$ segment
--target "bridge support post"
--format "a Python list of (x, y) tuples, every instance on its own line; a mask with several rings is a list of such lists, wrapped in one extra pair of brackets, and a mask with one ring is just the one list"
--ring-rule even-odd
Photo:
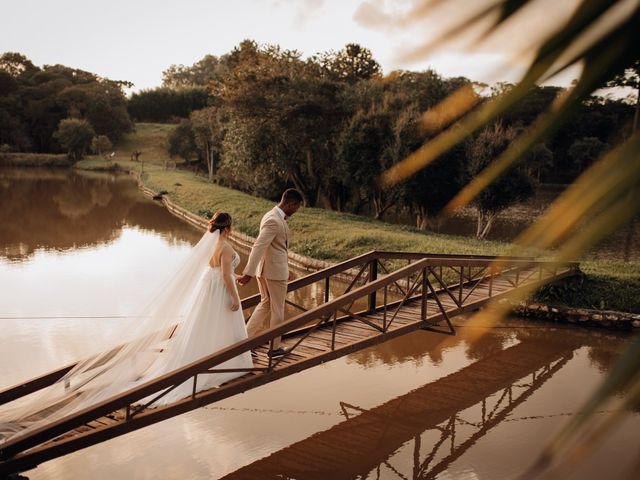
[[(369, 282), (373, 282), (377, 279), (378, 267), (378, 261), (376, 257), (370, 261), (369, 270)], [(368, 312), (371, 313), (375, 311), (377, 302), (376, 291), (374, 291), (369, 294), (368, 303)]]
[(427, 296), (428, 292), (427, 291), (428, 287), (427, 284), (428, 280), (427, 275), (427, 268), (422, 269), (422, 281), (421, 316), (421, 320), (426, 322), (427, 314)]

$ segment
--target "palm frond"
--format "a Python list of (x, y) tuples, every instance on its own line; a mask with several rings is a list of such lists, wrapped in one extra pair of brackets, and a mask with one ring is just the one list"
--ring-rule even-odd
[[(485, 103), (433, 138), (412, 154), (384, 173), (380, 180), (385, 185), (397, 184), (427, 165), (468, 136), (487, 125), (524, 97), (533, 86), (580, 63), (583, 68), (576, 85), (554, 102), (543, 115), (491, 164), (458, 193), (445, 210), (447, 214), (469, 203), (492, 182), (514, 165), (537, 143), (567, 122), (575, 113), (578, 105), (640, 56), (638, 29), (640, 22), (640, 3), (622, 0), (581, 0), (570, 18), (539, 45), (528, 68), (516, 86), (500, 97)], [(520, 235), (511, 254), (518, 254), (527, 249), (547, 249), (560, 246), (551, 260), (559, 264), (578, 258), (598, 242), (630, 220), (640, 209), (640, 135), (636, 132), (627, 142), (608, 153), (580, 176), (554, 203), (540, 220)], [(627, 350), (598, 389), (544, 450), (528, 475), (532, 478), (553, 464), (574, 461), (579, 452), (586, 452), (621, 419), (624, 411), (640, 402), (640, 341), (638, 338)], [(537, 0), (497, 0), (465, 18), (438, 39), (414, 51), (411, 56), (425, 53), (493, 16), (494, 20), (484, 34), (489, 35)], [(482, 311), (469, 320), (469, 325), (493, 323), (508, 313), (509, 305), (502, 302)], [(598, 422), (594, 419), (597, 411), (621, 389), (627, 389), (627, 397), (614, 408), (612, 415)], [(615, 23), (602, 21), (621, 7), (628, 7), (628, 12)], [(432, 118), (442, 118), (442, 112), (452, 100), (448, 99), (434, 108)], [(439, 1), (426, 1), (413, 12), (424, 14)], [(469, 103), (454, 113), (459, 117), (474, 105)], [(531, 287), (518, 298), (533, 294)], [(580, 448), (569, 448), (579, 443)]]

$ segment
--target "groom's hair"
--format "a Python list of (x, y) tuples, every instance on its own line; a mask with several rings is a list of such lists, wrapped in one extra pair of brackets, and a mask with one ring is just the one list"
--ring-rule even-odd
[(281, 202), (283, 205), (293, 203), (303, 203), (304, 199), (301, 193), (295, 189), (291, 188), (284, 191), (282, 195)]

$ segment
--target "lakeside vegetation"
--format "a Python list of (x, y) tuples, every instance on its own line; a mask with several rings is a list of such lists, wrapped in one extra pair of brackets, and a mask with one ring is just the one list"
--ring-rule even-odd
[[(112, 162), (95, 155), (77, 163), (76, 169), (99, 170), (116, 167), (140, 174), (144, 184), (156, 192), (165, 192), (172, 201), (193, 213), (205, 217), (221, 208), (233, 215), (236, 230), (252, 236), (257, 236), (260, 219), (265, 211), (273, 207), (274, 202), (209, 182), (205, 173), (198, 175), (190, 171), (165, 167), (172, 160), (166, 149), (166, 138), (176, 125), (141, 123), (135, 125), (135, 131), (125, 136)], [(371, 250), (418, 251), (438, 253), (480, 254), (493, 255), (507, 252), (509, 243), (422, 231), (414, 227), (390, 224), (367, 217), (312, 207), (308, 207), (301, 210), (290, 223), (293, 234), (292, 251), (318, 259), (337, 262)], [(640, 312), (640, 265), (636, 262), (621, 262), (581, 259), (581, 269), (587, 276), (582, 286), (572, 285), (542, 290), (535, 300), (578, 307)], [(131, 152), (143, 151), (139, 162), (130, 161)]]
[[(74, 162), (90, 152), (101, 155), (128, 148), (125, 134), (133, 128), (132, 121), (165, 121), (176, 125), (167, 139), (171, 156), (162, 162), (169, 167), (181, 158), (195, 170), (205, 171), (210, 181), (260, 197), (269, 197), (291, 185), (301, 191), (308, 205), (382, 219), (403, 216), (421, 230), (437, 230), (441, 210), (545, 111), (568, 90), (558, 87), (532, 85), (518, 103), (505, 110), (484, 127), (399, 184), (381, 186), (380, 177), (453, 124), (462, 109), (478, 110), (516, 88), (509, 84), (488, 85), (463, 77), (448, 78), (432, 70), (384, 72), (368, 48), (355, 44), (303, 58), (302, 52), (245, 40), (222, 56), (206, 55), (192, 66), (170, 65), (163, 73), (163, 87), (137, 92), (126, 98), (123, 88), (131, 85), (61, 65), (36, 66), (21, 53), (9, 52), (0, 55), (0, 152), (65, 152)], [(579, 115), (548, 138), (538, 140), (517, 166), (483, 189), (470, 205), (476, 217), (476, 237), (487, 238), (500, 212), (533, 196), (540, 182), (569, 182), (591, 165), (602, 153), (629, 136), (634, 110), (628, 101), (592, 95), (579, 104)], [(153, 145), (147, 145), (142, 161), (162, 155)], [(139, 150), (130, 147), (131, 159), (137, 159)]]
[[(101, 78), (91, 73), (59, 65), (36, 67), (22, 54), (6, 53), (0, 59), (0, 152), (0, 165), (66, 166), (82, 158), (77, 168), (112, 170), (119, 168), (138, 172), (151, 189), (168, 192), (174, 202), (203, 217), (222, 207), (236, 216), (239, 230), (255, 236), (261, 215), (284, 187), (294, 186), (303, 192), (310, 208), (295, 219), (293, 251), (319, 259), (337, 261), (374, 249), (487, 254), (506, 253), (510, 244), (432, 233), (440, 211), (457, 192), (510, 146), (518, 135), (565, 90), (554, 87), (533, 87), (518, 105), (508, 108), (499, 118), (402, 184), (383, 188), (378, 181), (381, 175), (456, 119), (449, 111), (436, 111), (440, 103), (454, 92), (467, 92), (464, 101), (479, 108), (490, 99), (512, 91), (513, 85), (484, 86), (465, 78), (445, 78), (434, 72), (393, 72), (385, 77), (370, 51), (356, 44), (302, 60), (301, 53), (246, 41), (221, 58), (208, 55), (192, 66), (171, 66), (164, 72), (163, 87), (125, 97), (122, 89), (129, 83)], [(571, 179), (590, 166), (603, 151), (630, 134), (633, 107), (628, 102), (592, 96), (580, 104), (580, 116), (544, 142), (537, 143), (519, 166), (485, 189), (471, 205), (477, 214), (476, 237), (485, 239), (497, 215), (506, 208), (531, 196), (541, 179)], [(551, 302), (556, 298), (576, 306), (640, 311), (638, 263), (587, 260), (581, 263), (589, 277), (579, 292), (548, 290), (539, 296)], [(387, 224), (377, 220), (397, 212), (414, 219), (416, 228)], [(129, 117), (167, 120), (175, 123), (132, 123)], [(435, 117), (423, 116), (424, 111), (435, 111)], [(21, 108), (25, 102), (34, 108)]]

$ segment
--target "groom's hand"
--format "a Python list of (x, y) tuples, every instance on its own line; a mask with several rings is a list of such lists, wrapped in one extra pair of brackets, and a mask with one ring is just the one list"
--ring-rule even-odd
[(247, 285), (245, 284), (249, 283), (252, 278), (250, 275), (246, 275), (246, 274), (237, 279), (238, 284), (239, 284), (242, 286)]

